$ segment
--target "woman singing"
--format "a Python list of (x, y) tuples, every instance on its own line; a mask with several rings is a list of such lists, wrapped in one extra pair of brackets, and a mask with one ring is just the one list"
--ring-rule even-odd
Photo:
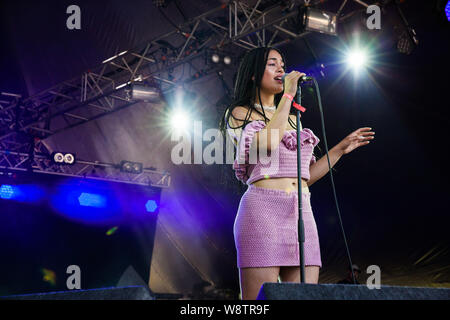
[[(279, 276), (283, 282), (300, 282), (299, 251), (297, 232), (298, 216), (298, 194), (296, 116), (290, 114), (292, 99), (296, 94), (298, 81), (305, 74), (294, 70), (286, 75), (283, 84), (282, 77), (285, 73), (285, 59), (278, 49), (263, 47), (250, 50), (241, 61), (236, 80), (234, 102), (226, 109), (220, 125), (222, 132), (230, 134), (237, 148), (237, 154), (233, 166), (237, 178), (249, 186), (241, 198), (234, 226), (234, 234), (242, 300), (256, 299), (262, 284), (266, 282), (277, 282)], [(305, 232), (304, 257), (306, 283), (318, 283), (321, 258), (318, 234), (310, 202), (310, 195), (308, 187), (325, 175), (329, 169), (326, 156), (316, 161), (313, 151), (319, 140), (311, 130), (301, 128), (301, 167), (302, 211)], [(374, 135), (370, 128), (360, 128), (349, 135), (329, 151), (330, 162), (332, 166), (344, 155), (361, 146), (368, 144)], [(275, 153), (277, 159), (276, 166), (260, 161), (259, 155), (256, 162), (251, 161), (251, 150), (255, 145), (258, 152), (269, 156), (272, 162)]]

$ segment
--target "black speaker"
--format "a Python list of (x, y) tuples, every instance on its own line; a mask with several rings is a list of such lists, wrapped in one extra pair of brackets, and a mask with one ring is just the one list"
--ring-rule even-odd
[(111, 287), (95, 289), (81, 290), (76, 290), (60, 291), (6, 296), (0, 297), (0, 299), (9, 300), (159, 300), (157, 299), (172, 300), (184, 298), (182, 294), (162, 293), (153, 292), (132, 266), (129, 266), (125, 271), (117, 283), (116, 287)]
[(370, 289), (365, 285), (329, 284), (276, 283), (264, 283), (258, 295), (257, 300), (450, 300), (450, 289), (444, 288), (401, 287), (399, 286), (380, 286), (380, 289)]
[(132, 266), (129, 266), (123, 274), (118, 282), (116, 286), (118, 287), (133, 286), (142, 286), (147, 288), (151, 296), (156, 300), (162, 299), (165, 300), (174, 300), (183, 298), (183, 294), (169, 293), (161, 293), (153, 292), (144, 281), (137, 273)]
[(41, 293), (20, 295), (16, 295), (1, 297), (1, 299), (10, 300), (154, 300), (154, 298), (147, 287), (141, 286), (130, 286), (128, 287), (116, 287), (95, 289), (83, 290), (77, 290)]

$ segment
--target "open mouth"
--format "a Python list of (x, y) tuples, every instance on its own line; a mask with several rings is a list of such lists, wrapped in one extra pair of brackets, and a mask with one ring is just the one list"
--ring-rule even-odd
[(274, 79), (279, 83), (283, 83), (281, 75), (280, 77), (275, 77)]

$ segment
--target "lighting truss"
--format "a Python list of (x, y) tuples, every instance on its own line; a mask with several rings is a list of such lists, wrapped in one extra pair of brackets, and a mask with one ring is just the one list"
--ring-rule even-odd
[(17, 172), (21, 171), (24, 172), (29, 171), (48, 174), (54, 174), (63, 176), (83, 178), (88, 178), (97, 180), (119, 182), (131, 184), (164, 188), (170, 187), (171, 177), (169, 173), (165, 171), (160, 171), (153, 169), (144, 168), (142, 173), (138, 174), (128, 173), (120, 171), (119, 165), (115, 164), (101, 162), (97, 161), (93, 162), (78, 159), (74, 165), (64, 166), (53, 164), (51, 160), (45, 153), (40, 153), (36, 152), (31, 160), (30, 154), (6, 150), (0, 150), (0, 171)]
[[(100, 118), (140, 102), (130, 99), (126, 89), (131, 84), (137, 81), (150, 83), (159, 87), (162, 94), (172, 91), (181, 83), (188, 83), (196, 80), (195, 74), (206, 76), (217, 73), (217, 67), (204, 68), (205, 55), (208, 50), (223, 50), (234, 52), (238, 49), (248, 50), (260, 46), (270, 46), (277, 47), (305, 36), (308, 32), (300, 32), (286, 21), (297, 18), (300, 7), (307, 5), (321, 7), (326, 0), (307, 1), (293, 0), (271, 5), (267, 1), (257, 0), (253, 1), (231, 1), (196, 17), (178, 26), (173, 30), (132, 49), (121, 52), (114, 56), (104, 60), (101, 64), (77, 77), (60, 83), (50, 88), (26, 98), (15, 95), (0, 95), (0, 147), (1, 155), (0, 167), (19, 168), (25, 163), (31, 168), (44, 171), (50, 167), (33, 155), (46, 147), (39, 142), (55, 134)], [(18, 161), (11, 161), (11, 151), (29, 156), (13, 157)], [(338, 15), (338, 23), (352, 14), (344, 16)], [(339, 10), (340, 14), (348, 0), (344, 0)], [(189, 73), (184, 72), (185, 65), (191, 68)], [(5, 149), (10, 153), (6, 156)]]

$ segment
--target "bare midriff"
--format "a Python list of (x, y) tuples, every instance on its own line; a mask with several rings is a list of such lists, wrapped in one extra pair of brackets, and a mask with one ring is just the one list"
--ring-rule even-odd
[[(298, 178), (282, 177), (284, 178), (276, 178), (264, 179), (256, 181), (252, 183), (254, 186), (263, 188), (272, 189), (282, 190), (287, 192), (298, 191)], [(301, 183), (302, 191), (310, 192), (307, 185), (307, 180), (301, 178)]]
[[(287, 192), (298, 191), (298, 178), (283, 177), (281, 178), (272, 178), (259, 180), (252, 183), (254, 186), (263, 188), (272, 189), (282, 190)], [(301, 178), (301, 183), (302, 191), (310, 192), (307, 185), (307, 180)], [(272, 112), (267, 113), (267, 110), (266, 115), (269, 119), (273, 116)], [(285, 130), (291, 130), (295, 129), (288, 124)], [(295, 122), (296, 120), (295, 116), (291, 115), (291, 119)], [(251, 120), (263, 120), (262, 118), (258, 118), (254, 119)], [(299, 129), (303, 130), (302, 129), (301, 124)]]

